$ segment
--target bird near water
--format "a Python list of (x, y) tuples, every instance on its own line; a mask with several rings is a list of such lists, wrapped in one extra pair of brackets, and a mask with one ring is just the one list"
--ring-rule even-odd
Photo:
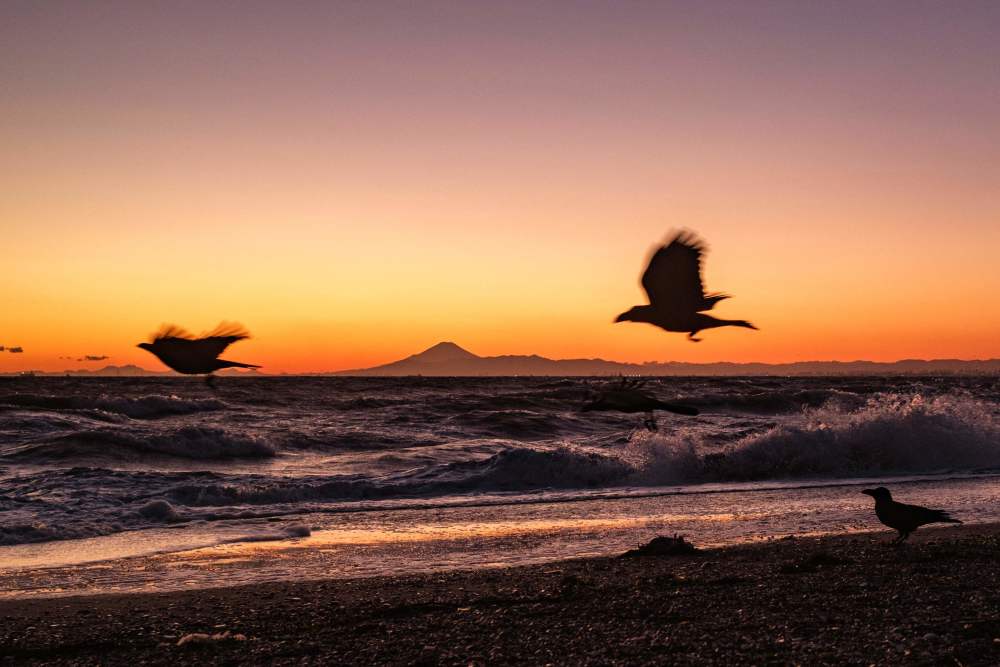
[(720, 319), (703, 313), (730, 296), (722, 293), (705, 294), (701, 273), (701, 258), (705, 250), (703, 243), (692, 233), (680, 230), (670, 242), (657, 249), (651, 258), (641, 278), (641, 284), (647, 295), (650, 304), (635, 306), (616, 317), (615, 322), (631, 321), (649, 323), (671, 332), (686, 332), (691, 342), (701, 342), (696, 336), (701, 330), (729, 326), (741, 327), (757, 330), (756, 326), (745, 320)]
[(582, 406), (581, 411), (610, 411), (628, 413), (637, 413), (644, 412), (649, 414), (643, 424), (649, 431), (657, 431), (654, 410), (660, 410), (694, 417), (700, 413), (696, 407), (679, 404), (665, 402), (658, 399), (649, 392), (642, 389), (643, 381), (637, 378), (631, 379), (623, 377), (619, 383), (605, 388), (591, 395), (590, 399)]
[(175, 325), (164, 325), (153, 337), (152, 342), (138, 344), (138, 347), (150, 352), (166, 365), (178, 373), (193, 375), (204, 374), (209, 385), (213, 387), (213, 372), (225, 368), (257, 368), (261, 366), (217, 358), (228, 346), (241, 340), (248, 339), (250, 335), (242, 325), (223, 322), (210, 332), (205, 333), (199, 339)]
[(884, 487), (879, 487), (872, 489), (865, 489), (861, 492), (873, 497), (875, 501), (875, 511), (879, 521), (885, 525), (898, 531), (899, 535), (892, 544), (899, 544), (906, 540), (919, 526), (934, 523), (962, 523), (961, 521), (950, 517), (948, 513), (942, 510), (929, 509), (921, 506), (900, 503), (893, 500), (890, 491)]

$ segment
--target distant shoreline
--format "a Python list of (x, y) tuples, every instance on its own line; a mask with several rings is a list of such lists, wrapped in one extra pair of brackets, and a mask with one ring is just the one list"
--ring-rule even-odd
[[(384, 372), (373, 369), (349, 371), (287, 373), (243, 372), (219, 373), (217, 377), (228, 378), (524, 378), (612, 378), (616, 377), (727, 378), (834, 378), (869, 377), (1000, 377), (1000, 360), (966, 361), (935, 360), (923, 362), (831, 362), (838, 365), (831, 366), (826, 362), (798, 362), (786, 365), (740, 364), (725, 364), (725, 370), (713, 370), (707, 367), (716, 365), (675, 364), (668, 370), (654, 368), (650, 364), (604, 371), (597, 369), (587, 372), (559, 372), (558, 368), (543, 372), (478, 372), (432, 368), (426, 368), (421, 372)], [(201, 376), (187, 376), (169, 372), (157, 372), (135, 367), (121, 373), (107, 370), (43, 371), (0, 372), (0, 379), (61, 378), (185, 378), (201, 381)]]
[[(675, 361), (634, 363), (611, 361), (598, 358), (584, 359), (552, 359), (536, 355), (479, 356), (451, 342), (441, 342), (423, 351), (393, 362), (363, 369), (298, 373), (291, 374), (228, 370), (220, 372), (218, 376), (255, 377), (269, 376), (315, 377), (330, 376), (359, 377), (598, 377), (606, 376), (685, 377), (829, 377), (852, 376), (960, 375), (981, 376), (1000, 375), (1000, 359), (971, 360), (951, 359), (904, 359), (891, 362), (878, 362), (862, 360), (842, 361), (804, 361), (783, 363), (731, 362), (692, 363)], [(111, 365), (95, 370), (82, 369), (55, 371), (26, 370), (0, 374), (6, 376), (142, 377), (178, 377), (171, 371), (152, 371), (133, 365), (117, 366)]]
[[(262, 663), (309, 660), (329, 664), (437, 663), (442, 664), (637, 664), (646, 662), (752, 664), (771, 662), (810, 664), (863, 664), (906, 661), (976, 665), (996, 664), (1000, 659), (994, 588), (1000, 573), (1000, 523), (920, 530), (903, 548), (890, 547), (891, 531), (781, 540), (709, 550), (690, 556), (570, 560), (530, 566), (380, 578), (269, 583), (260, 585), (167, 593), (90, 596), (0, 601), (0, 658), (51, 663), (162, 664), (193, 661)], [(220, 636), (214, 639), (179, 641), (191, 633)]]

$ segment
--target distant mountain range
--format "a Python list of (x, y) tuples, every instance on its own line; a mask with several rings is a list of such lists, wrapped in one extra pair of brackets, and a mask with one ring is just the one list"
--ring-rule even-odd
[[(133, 365), (126, 365), (120, 366), (110, 365), (99, 369), (81, 369), (58, 371), (48, 371), (32, 370), (20, 372), (0, 373), (0, 376), (23, 376), (27, 375), (34, 376), (110, 377), (163, 377), (180, 376), (172, 371), (157, 371), (149, 370)], [(234, 369), (225, 369), (215, 374), (222, 376), (232, 375), (237, 376), (253, 376), (264, 375), (254, 370), (244, 371), (238, 371)]]
[(953, 374), (1000, 374), (1000, 359), (980, 360), (903, 360), (889, 363), (864, 361), (812, 361), (778, 364), (722, 362), (706, 363), (666, 362), (626, 363), (595, 359), (573, 359), (555, 360), (535, 355), (507, 355), (488, 357), (478, 356), (451, 342), (441, 342), (424, 351), (401, 360), (371, 368), (337, 372), (332, 375), (359, 376), (518, 376), (581, 376), (626, 375), (670, 376), (819, 375)]
[[(318, 376), (606, 376), (613, 375), (688, 376), (891, 375), (928, 375), (951, 374), (976, 375), (1000, 375), (1000, 359), (978, 360), (941, 359), (931, 360), (910, 359), (893, 362), (853, 361), (809, 361), (778, 364), (721, 362), (709, 363), (665, 362), (628, 363), (594, 359), (570, 359), (556, 360), (534, 355), (479, 356), (451, 342), (441, 342), (424, 351), (394, 362), (370, 368), (326, 373), (309, 373), (303, 375)], [(134, 365), (112, 366), (92, 370), (82, 369), (57, 372), (29, 371), (25, 373), (2, 373), (8, 376), (31, 374), (39, 376), (98, 376), (102, 377), (175, 376), (173, 371), (150, 371)], [(250, 377), (267, 375), (256, 371), (240, 371), (228, 369), (217, 374)]]

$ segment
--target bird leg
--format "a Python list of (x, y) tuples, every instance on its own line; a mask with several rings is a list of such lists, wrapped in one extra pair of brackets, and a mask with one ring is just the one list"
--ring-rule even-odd
[(693, 342), (701, 342), (702, 339), (698, 338), (695, 337), (696, 331), (693, 331), (688, 333), (688, 339)]
[(210, 373), (205, 376), (206, 384), (210, 389), (214, 391), (217, 389), (215, 385), (215, 376)]

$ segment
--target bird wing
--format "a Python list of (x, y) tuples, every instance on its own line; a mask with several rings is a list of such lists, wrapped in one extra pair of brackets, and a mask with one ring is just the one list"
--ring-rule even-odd
[(159, 343), (170, 340), (185, 340), (190, 341), (195, 339), (194, 336), (182, 328), (172, 324), (164, 324), (152, 337), (152, 343)]
[(937, 510), (915, 505), (897, 503), (903, 509), (920, 525), (931, 523), (944, 522), (959, 522), (951, 518), (947, 512), (943, 510)]
[(680, 230), (669, 243), (662, 246), (654, 252), (641, 279), (641, 283), (653, 307), (691, 313), (709, 309), (725, 295), (705, 295), (701, 275), (701, 258), (705, 248), (700, 239), (690, 232)]
[(230, 345), (236, 342), (250, 337), (249, 332), (241, 325), (236, 323), (222, 322), (214, 329), (197, 338), (185, 330), (174, 325), (165, 325), (154, 335), (153, 342), (165, 349), (183, 349), (217, 357)]

